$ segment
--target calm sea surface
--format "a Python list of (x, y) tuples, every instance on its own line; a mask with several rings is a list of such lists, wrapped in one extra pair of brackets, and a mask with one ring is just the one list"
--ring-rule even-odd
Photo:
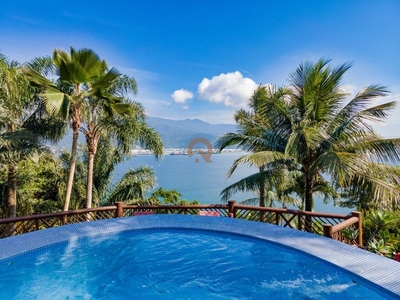
[[(191, 157), (187, 155), (166, 155), (163, 160), (157, 161), (152, 155), (141, 155), (135, 156), (117, 167), (114, 179), (116, 182), (128, 169), (146, 165), (152, 167), (155, 171), (159, 187), (170, 190), (175, 189), (182, 194), (182, 198), (190, 201), (197, 200), (202, 204), (215, 204), (222, 203), (220, 194), (223, 189), (233, 183), (258, 171), (253, 167), (241, 166), (237, 168), (231, 178), (227, 179), (226, 175), (233, 162), (238, 158), (245, 154), (241, 153), (225, 153), (221, 154), (214, 154), (210, 157), (211, 163), (206, 163), (200, 155), (195, 155)], [(336, 207), (332, 203), (324, 204), (321, 199), (316, 199), (314, 210), (322, 212), (343, 213), (349, 213), (351, 209)], [(238, 193), (230, 198), (239, 202), (254, 197), (253, 193)]]

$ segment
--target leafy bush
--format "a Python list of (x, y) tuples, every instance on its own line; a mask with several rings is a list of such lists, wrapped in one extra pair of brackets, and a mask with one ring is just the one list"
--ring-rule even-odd
[(390, 211), (372, 211), (364, 213), (363, 232), (364, 245), (366, 245), (366, 249), (377, 254), (392, 258), (400, 251), (400, 218), (396, 212)]

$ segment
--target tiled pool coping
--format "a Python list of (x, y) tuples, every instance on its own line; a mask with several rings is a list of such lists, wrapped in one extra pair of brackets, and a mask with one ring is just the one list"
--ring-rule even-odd
[(208, 217), (185, 215), (149, 215), (96, 221), (69, 225), (37, 231), (0, 240), (0, 260), (9, 258), (16, 255), (54, 244), (84, 237), (102, 234), (114, 234), (122, 231), (148, 229), (176, 228), (183, 229), (197, 229), (244, 235), (269, 241), (299, 250), (329, 262), (361, 277), (385, 289), (393, 296), (400, 297), (400, 263), (328, 238), (300, 231), (269, 224), (238, 219), (218, 217)]

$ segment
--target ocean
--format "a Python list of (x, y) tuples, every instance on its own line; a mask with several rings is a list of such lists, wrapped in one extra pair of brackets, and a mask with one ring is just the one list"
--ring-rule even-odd
[[(166, 155), (163, 159), (158, 161), (151, 155), (140, 155), (134, 156), (117, 167), (114, 177), (114, 182), (118, 181), (127, 170), (136, 168), (145, 165), (152, 167), (156, 174), (158, 186), (168, 190), (175, 189), (182, 194), (182, 198), (190, 201), (197, 200), (202, 204), (218, 204), (222, 203), (220, 194), (223, 189), (233, 183), (251, 174), (257, 173), (257, 168), (246, 166), (239, 166), (235, 171), (231, 178), (227, 179), (226, 175), (233, 162), (245, 153), (223, 153), (210, 155), (211, 162), (208, 163), (198, 154), (191, 157), (187, 155)], [(348, 214), (352, 209), (347, 208), (335, 207), (331, 201), (325, 205), (321, 199), (315, 199), (314, 210), (319, 212), (338, 213)], [(230, 198), (238, 202), (256, 196), (248, 191), (247, 193), (237, 193)], [(279, 206), (279, 203), (274, 204)]]

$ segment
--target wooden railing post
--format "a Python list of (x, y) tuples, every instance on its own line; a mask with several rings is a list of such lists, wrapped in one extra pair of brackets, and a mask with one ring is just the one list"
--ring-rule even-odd
[(8, 231), (8, 236), (11, 236), (16, 235), (16, 223), (10, 223), (8, 227), (7, 233)]
[(358, 234), (358, 240), (357, 242), (359, 247), (362, 247), (363, 243), (363, 236), (362, 219), (362, 213), (357, 211), (354, 211), (350, 214), (354, 217), (356, 217), (358, 218), (358, 222), (355, 225), (357, 226)]
[(333, 238), (333, 226), (330, 224), (323, 224), (322, 227), (323, 225), (324, 236), (326, 237)]
[(123, 210), (124, 202), (115, 202), (115, 204), (117, 208), (116, 207), (116, 212), (115, 216), (116, 218), (121, 217), (123, 217)]
[(305, 216), (305, 231), (308, 232), (312, 232), (312, 227), (313, 225), (312, 216), (307, 214)]
[(236, 217), (235, 208), (236, 201), (232, 200), (229, 200), (228, 203), (228, 215), (233, 217), (234, 218)]
[(296, 229), (301, 230), (302, 230), (302, 217), (300, 213), (298, 212), (297, 211), (298, 223), (298, 228)]

